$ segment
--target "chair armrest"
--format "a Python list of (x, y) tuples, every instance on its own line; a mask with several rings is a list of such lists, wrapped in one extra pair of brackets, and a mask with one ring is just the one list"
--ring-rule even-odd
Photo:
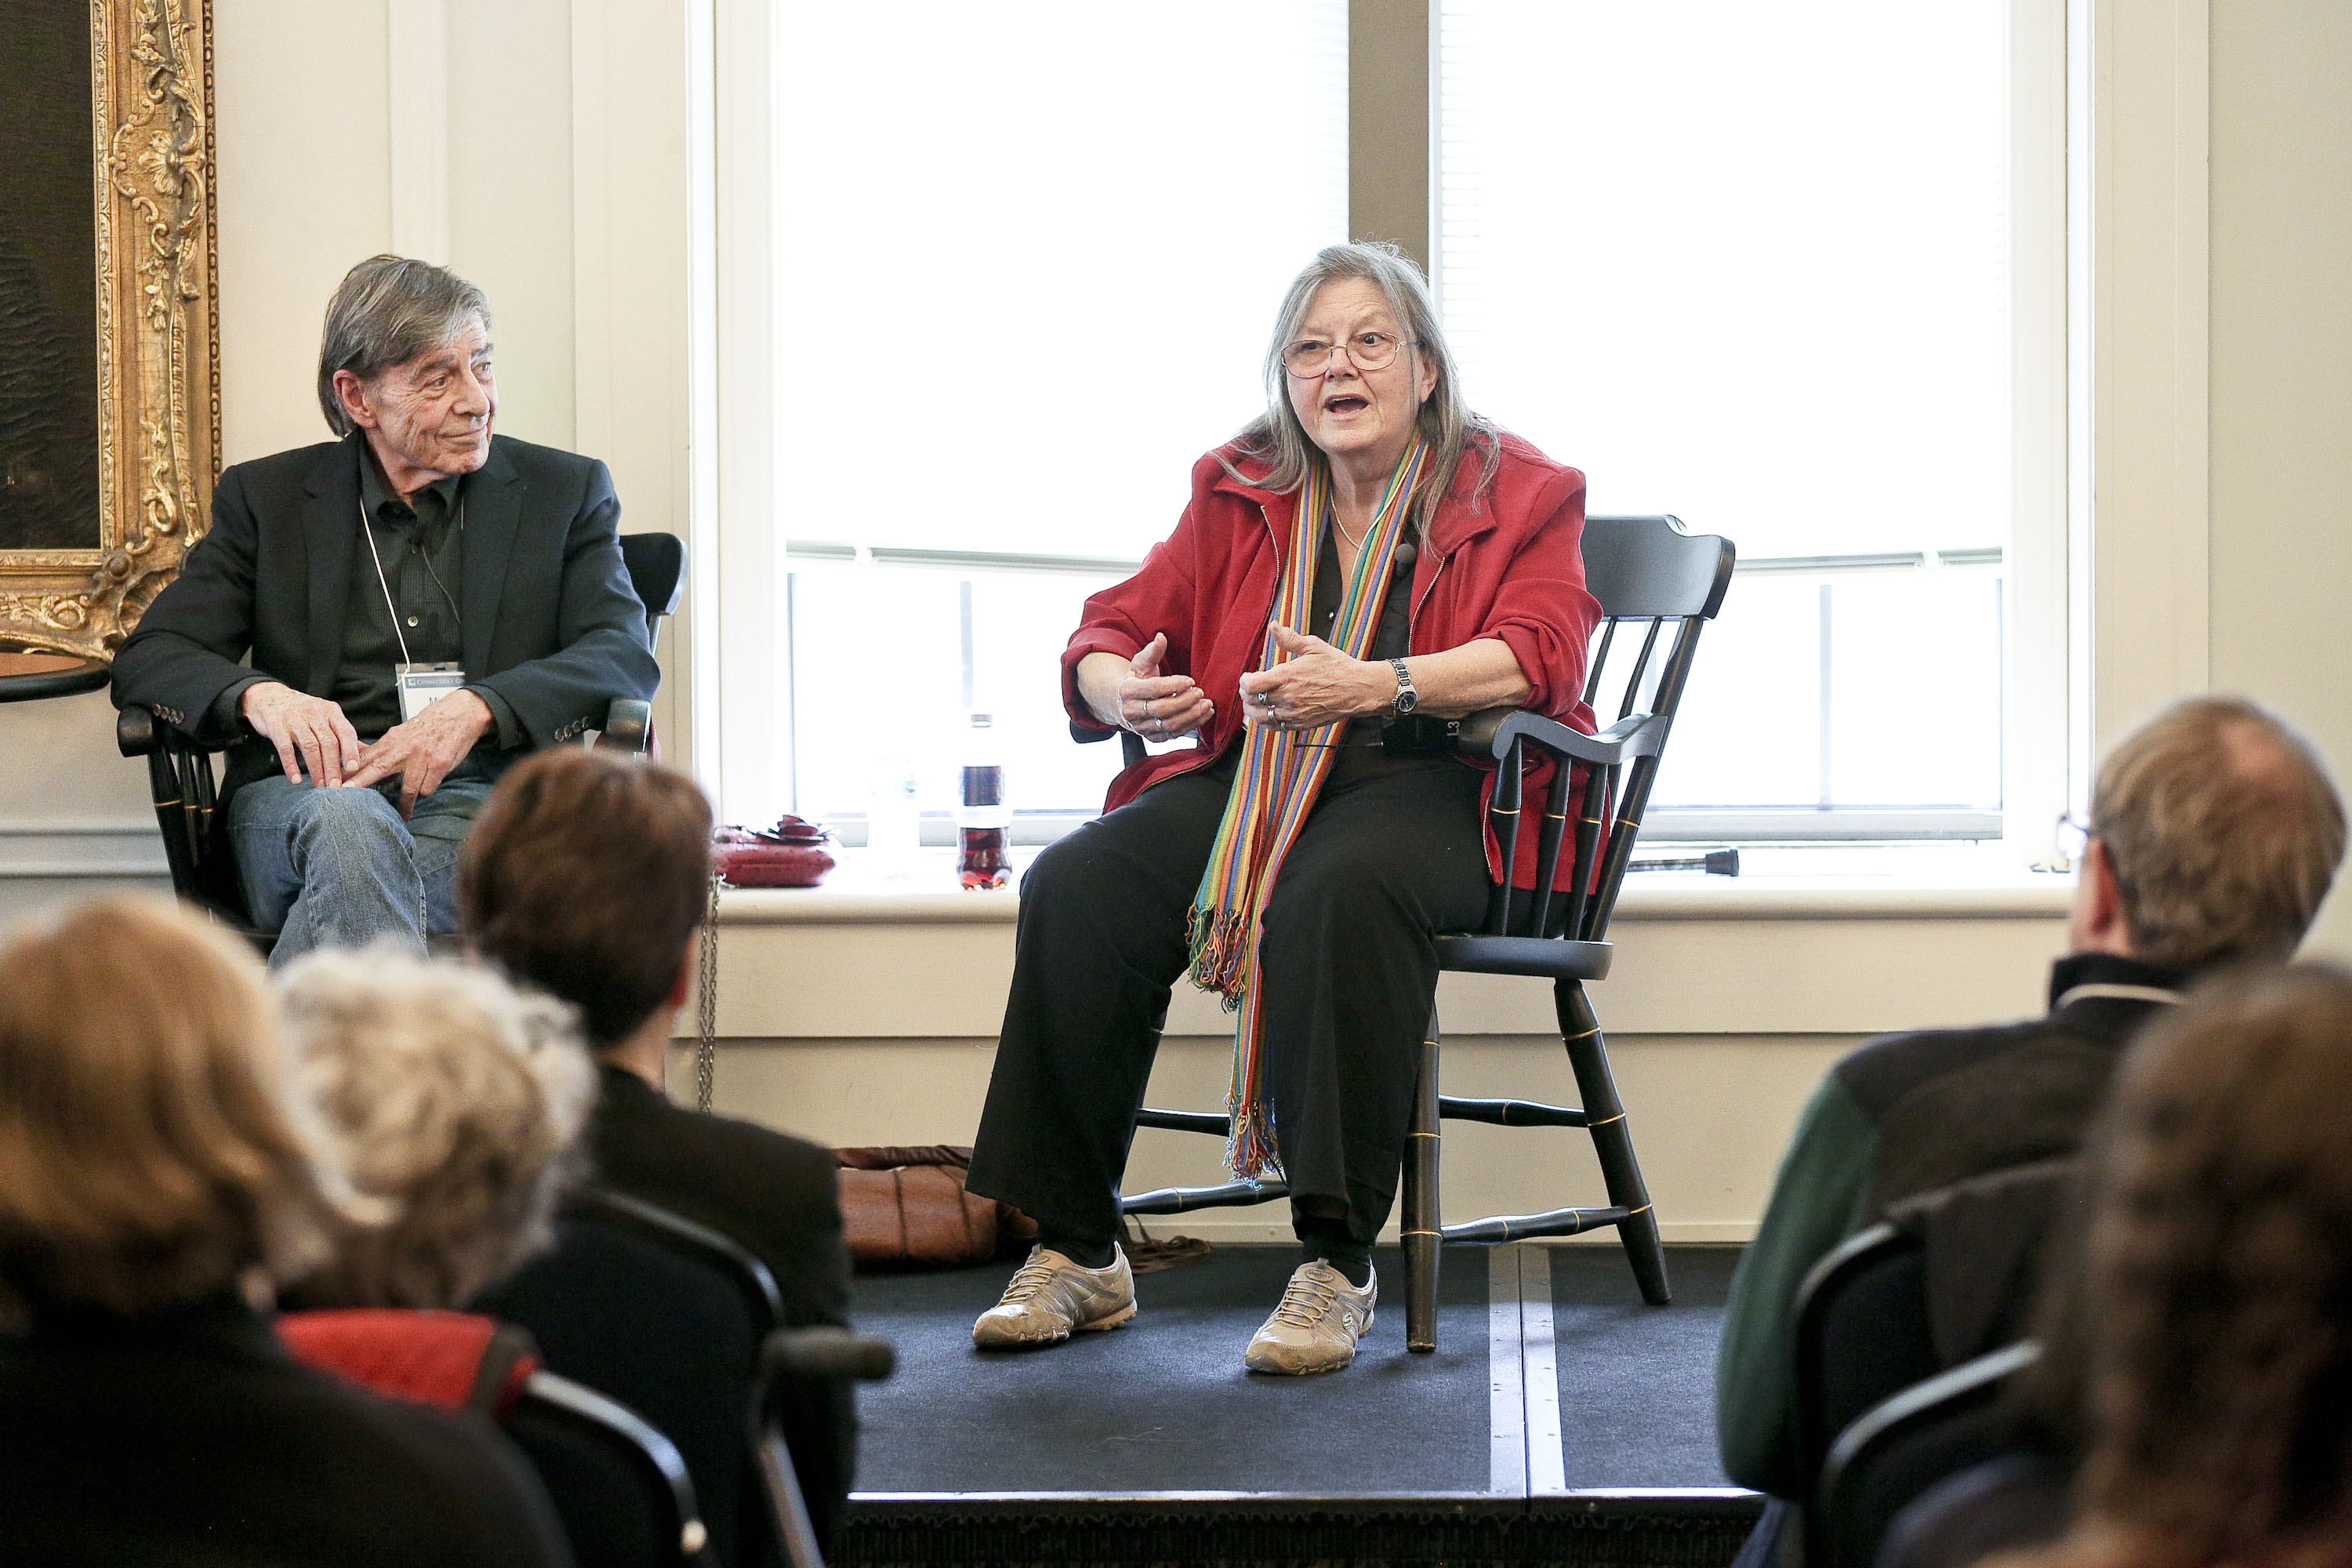
[(146, 756), (155, 752), (162, 744), (163, 726), (152, 710), (143, 705), (128, 704), (119, 711), (117, 722), (117, 741), (120, 752), (126, 757)]
[(643, 700), (621, 698), (613, 700), (609, 705), (598, 744), (603, 747), (613, 747), (641, 754), (646, 751), (651, 728), (652, 704)]
[(1667, 724), (1662, 715), (1634, 714), (1590, 737), (1546, 716), (1518, 710), (1487, 710), (1464, 720), (1460, 735), (1461, 749), (1506, 761), (1513, 741), (1523, 737), (1553, 751), (1591, 764), (1608, 766), (1659, 752)]

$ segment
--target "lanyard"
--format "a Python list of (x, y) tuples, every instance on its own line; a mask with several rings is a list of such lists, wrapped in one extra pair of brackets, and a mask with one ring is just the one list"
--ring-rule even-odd
[[(383, 569), (363, 497), (359, 503), (362, 534), (368, 544), (404, 665), (414, 663), (402, 631), (400, 614), (389, 588), (388, 578)], [(465, 499), (461, 490), (453, 523), (462, 535)], [(440, 587), (445, 600), (450, 600), (452, 610), (462, 622), (462, 615), (436, 574), (434, 577), (436, 587)], [(425, 568), (431, 574), (431, 567), (428, 560)]]

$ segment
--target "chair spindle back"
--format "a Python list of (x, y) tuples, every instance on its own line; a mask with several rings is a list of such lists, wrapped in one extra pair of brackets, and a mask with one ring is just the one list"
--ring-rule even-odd
[[(1525, 821), (1525, 781), (1530, 767), (1552, 763), (1536, 841), (1537, 896), (1517, 899), (1499, 887), (1491, 893), (1486, 929), (1490, 935), (1603, 940), (1647, 805), (1664, 743), (1686, 686), (1700, 632), (1718, 612), (1737, 553), (1728, 540), (1686, 533), (1674, 517), (1592, 517), (1584, 540), (1588, 581), (1604, 613), (1591, 647), (1583, 698), (1599, 717), (1614, 705), (1614, 720), (1595, 737), (1609, 761), (1572, 757), (1540, 733), (1549, 723), (1524, 716), (1505, 720), (1495, 737), (1499, 767), (1489, 811), (1503, 865), (1515, 866)], [(1567, 891), (1553, 891), (1563, 853), (1570, 856)], [(1568, 831), (1573, 795), (1575, 830)]]

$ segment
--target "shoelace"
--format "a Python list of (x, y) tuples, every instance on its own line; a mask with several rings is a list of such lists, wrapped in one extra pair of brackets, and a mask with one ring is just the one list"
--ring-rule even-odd
[(1041, 1258), (1023, 1264), (1009, 1282), (1002, 1300), (1002, 1304), (1024, 1304), (1051, 1284), (1055, 1275), (1055, 1268)]
[(1334, 1306), (1338, 1299), (1336, 1289), (1322, 1280), (1299, 1274), (1294, 1276), (1274, 1314), (1276, 1320), (1295, 1327), (1310, 1330)]

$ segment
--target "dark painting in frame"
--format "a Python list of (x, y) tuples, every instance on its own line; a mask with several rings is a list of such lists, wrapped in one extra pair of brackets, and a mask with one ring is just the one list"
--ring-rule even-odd
[(0, 646), (109, 658), (203, 531), (217, 468), (219, 415), (210, 32), (206, 0), (0, 0)]

